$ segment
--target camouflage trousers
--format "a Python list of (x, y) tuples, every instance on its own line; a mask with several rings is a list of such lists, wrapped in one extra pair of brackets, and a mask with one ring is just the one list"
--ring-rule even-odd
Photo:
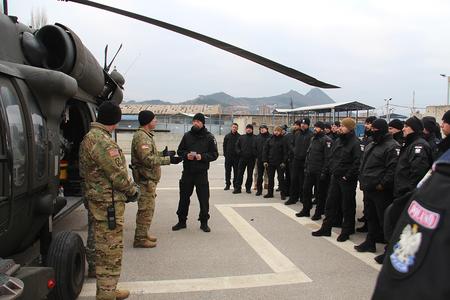
[(115, 202), (116, 219), (116, 228), (112, 230), (108, 228), (107, 215), (107, 207), (111, 203), (96, 201), (89, 201), (89, 211), (93, 214), (95, 249), (95, 266), (97, 285), (96, 299), (101, 300), (117, 299), (115, 293), (121, 270), (123, 247), (123, 233), (124, 217), (125, 203), (120, 201)]
[(149, 229), (153, 218), (155, 207), (156, 189), (157, 183), (153, 181), (149, 180), (148, 182), (143, 182), (139, 183), (141, 191), (141, 196), (138, 202), (138, 209), (136, 217), (136, 221), (135, 240), (139, 240), (146, 239), (148, 234)]
[(95, 239), (94, 224), (95, 220), (92, 214), (88, 208), (87, 212), (88, 218), (88, 232), (86, 247), (86, 258), (88, 265), (88, 272), (90, 273), (94, 273), (95, 271)]

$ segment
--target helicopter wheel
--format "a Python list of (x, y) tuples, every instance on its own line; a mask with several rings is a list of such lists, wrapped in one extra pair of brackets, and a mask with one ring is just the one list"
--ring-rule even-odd
[(47, 260), (47, 266), (52, 267), (55, 271), (55, 277), (56, 285), (55, 287), (48, 297), (48, 299), (67, 300), (76, 299), (80, 293), (84, 282), (85, 266), (85, 250), (83, 242), (80, 236), (76, 233), (63, 231), (57, 234), (53, 239), (48, 251)]

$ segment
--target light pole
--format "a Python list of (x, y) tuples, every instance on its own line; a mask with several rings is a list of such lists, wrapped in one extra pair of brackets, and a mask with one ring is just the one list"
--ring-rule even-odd
[(393, 99), (391, 98), (387, 98), (389, 99), (384, 99), (384, 100), (386, 103), (386, 115), (387, 121), (389, 124), (390, 120), (390, 111), (391, 113), (389, 106), (389, 102)]
[(447, 96), (446, 101), (447, 107), (449, 104), (450, 84), (450, 76), (448, 76), (445, 74), (441, 74), (439, 75), (445, 78), (447, 78), (447, 83), (448, 81), (447, 88)]

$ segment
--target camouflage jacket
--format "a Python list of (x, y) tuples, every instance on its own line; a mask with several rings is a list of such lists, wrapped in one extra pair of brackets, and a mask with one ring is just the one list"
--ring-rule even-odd
[(133, 137), (131, 151), (131, 160), (133, 168), (133, 177), (136, 182), (142, 182), (150, 180), (154, 182), (159, 182), (161, 175), (161, 169), (160, 165), (170, 165), (170, 157), (163, 157), (161, 153), (157, 151), (156, 145), (153, 138), (153, 132), (150, 132), (141, 127), (135, 133)]
[(80, 175), (83, 179), (83, 186), (85, 198), (89, 201), (112, 202), (112, 191), (114, 188), (114, 201), (125, 201), (127, 196), (134, 195), (137, 191), (135, 186), (128, 175), (125, 158), (121, 150), (114, 140), (112, 140), (111, 135), (103, 125), (93, 121), (89, 132), (85, 136), (80, 146), (79, 159), (79, 163)]

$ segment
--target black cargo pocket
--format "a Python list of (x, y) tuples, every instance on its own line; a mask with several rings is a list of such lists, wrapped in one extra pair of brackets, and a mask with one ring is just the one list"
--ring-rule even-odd
[(424, 204), (417, 200), (413, 200), (402, 214), (392, 240), (393, 246), (388, 252), (387, 261), (388, 272), (395, 278), (402, 279), (408, 277), (418, 270), (425, 259), (434, 234), (438, 229), (441, 222), (442, 211)]

